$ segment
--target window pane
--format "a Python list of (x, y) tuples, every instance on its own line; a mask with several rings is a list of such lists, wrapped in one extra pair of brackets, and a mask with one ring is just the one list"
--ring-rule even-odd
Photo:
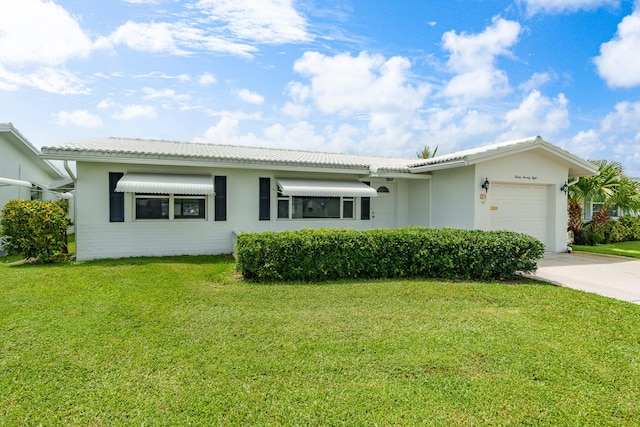
[(361, 220), (370, 220), (370, 198), (368, 197), (363, 197), (361, 200)]
[(283, 200), (278, 200), (278, 218), (281, 219), (288, 219), (289, 217), (289, 199), (281, 199)]
[(124, 173), (109, 172), (109, 218), (110, 222), (124, 222), (124, 193), (120, 192), (114, 192), (118, 181), (123, 177)]
[(205, 217), (205, 199), (179, 198), (174, 198), (174, 218), (177, 219), (191, 219), (189, 218), (204, 219)]
[(265, 178), (261, 177), (259, 180), (259, 220), (270, 220), (270, 195), (271, 191), (270, 182), (270, 178)]
[(227, 208), (226, 193), (227, 181), (226, 176), (215, 176), (215, 213), (214, 217), (215, 221), (227, 221)]
[(340, 197), (293, 197), (293, 218), (340, 218)]
[(354, 218), (354, 204), (353, 200), (344, 200), (343, 203), (343, 218)]
[(169, 219), (169, 198), (136, 198), (136, 219)]

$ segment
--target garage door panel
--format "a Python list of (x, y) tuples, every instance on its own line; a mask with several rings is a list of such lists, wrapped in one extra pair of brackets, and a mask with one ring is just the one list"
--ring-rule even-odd
[(491, 188), (491, 230), (509, 230), (531, 235), (546, 243), (547, 239), (547, 190), (546, 186), (508, 184), (494, 184)]

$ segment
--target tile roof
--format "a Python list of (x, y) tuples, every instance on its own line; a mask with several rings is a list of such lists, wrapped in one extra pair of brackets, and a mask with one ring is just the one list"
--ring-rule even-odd
[(49, 158), (74, 158), (90, 156), (119, 159), (124, 157), (146, 159), (175, 159), (209, 161), (221, 161), (233, 163), (278, 164), (282, 165), (317, 166), (339, 168), (352, 168), (386, 170), (400, 172), (409, 172), (408, 164), (416, 159), (386, 157), (365, 155), (268, 148), (170, 141), (117, 138), (95, 138), (75, 142), (71, 142), (51, 147), (43, 147), (42, 152)]
[(384, 174), (404, 173), (422, 173), (434, 170), (476, 163), (509, 154), (535, 148), (541, 148), (565, 160), (570, 166), (570, 172), (576, 176), (594, 173), (593, 165), (556, 146), (545, 141), (539, 136), (487, 145), (427, 159), (405, 158), (285, 149), (171, 141), (121, 138), (97, 138), (67, 143), (52, 147), (42, 147), (43, 157), (61, 160), (99, 160), (119, 162), (143, 161), (213, 163), (229, 165), (263, 165), (268, 166), (360, 170), (366, 170), (374, 174), (380, 171)]
[(542, 142), (542, 138), (538, 136), (539, 137), (534, 137), (497, 143), (460, 151), (427, 159), (422, 159), (411, 162), (409, 166), (413, 167), (440, 164), (460, 160), (478, 155), (496, 153), (509, 147), (520, 147), (537, 143)]

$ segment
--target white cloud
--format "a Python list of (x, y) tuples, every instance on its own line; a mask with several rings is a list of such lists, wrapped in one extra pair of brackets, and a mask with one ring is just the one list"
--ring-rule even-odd
[(510, 91), (507, 74), (495, 68), (496, 57), (504, 55), (511, 55), (510, 49), (518, 40), (521, 28), (519, 23), (495, 17), (491, 25), (480, 34), (458, 34), (454, 31), (449, 31), (442, 36), (442, 44), (444, 49), (450, 52), (447, 67), (457, 74), (444, 89), (443, 94), (456, 103), (469, 103), (482, 98), (503, 96)]
[(581, 131), (568, 141), (560, 142), (561, 146), (573, 154), (585, 159), (594, 159), (599, 157), (598, 153), (606, 149), (606, 144), (603, 143), (602, 137), (596, 130), (591, 129), (587, 131)]
[(607, 114), (601, 122), (600, 128), (603, 133), (614, 133), (618, 134), (623, 133), (640, 133), (640, 102), (630, 102), (624, 101), (615, 105), (615, 111)]
[(179, 55), (186, 55), (187, 52), (178, 48), (176, 39), (181, 27), (179, 24), (163, 23), (153, 23), (147, 24), (128, 21), (109, 36), (109, 40), (115, 44), (124, 44), (133, 50), (157, 52), (167, 52)]
[(540, 13), (555, 14), (575, 12), (581, 10), (593, 10), (602, 7), (614, 7), (620, 5), (620, 0), (519, 0), (526, 5), (527, 14), (530, 16)]
[(9, 71), (0, 65), (0, 87), (4, 90), (17, 90), (22, 87), (26, 87), (33, 88), (51, 93), (67, 95), (74, 94), (86, 94), (90, 92), (75, 75), (63, 68), (45, 67), (28, 67), (18, 72)]
[(175, 102), (185, 102), (191, 99), (191, 95), (184, 95), (176, 94), (173, 89), (157, 89), (146, 87), (142, 89), (143, 93), (144, 93), (143, 98), (145, 100), (165, 100)]
[(248, 57), (258, 49), (243, 43), (239, 43), (206, 33), (205, 31), (185, 23), (169, 23), (165, 22), (139, 23), (128, 21), (106, 38), (101, 38), (98, 43), (102, 47), (113, 45), (123, 44), (131, 49), (139, 51), (160, 52), (183, 56), (187, 56), (195, 50), (205, 50), (215, 52), (225, 53)]
[(121, 108), (120, 111), (114, 114), (113, 118), (120, 120), (130, 120), (138, 118), (156, 118), (156, 113), (154, 108), (150, 106), (136, 105), (128, 105)]
[(541, 87), (552, 79), (552, 76), (548, 73), (534, 73), (529, 80), (519, 85), (519, 89), (525, 92), (530, 92), (537, 89), (541, 88)]
[(538, 135), (548, 138), (558, 134), (562, 129), (566, 129), (569, 125), (568, 101), (562, 92), (555, 98), (551, 99), (542, 95), (539, 91), (534, 90), (522, 101), (518, 108), (508, 112), (505, 117), (507, 132), (503, 134), (502, 138), (507, 139)]
[(204, 73), (198, 77), (198, 84), (205, 86), (214, 84), (218, 83), (216, 78), (213, 74), (209, 73)]
[(88, 57), (92, 48), (92, 42), (74, 18), (62, 7), (51, 1), (33, 0), (14, 1), (3, 2), (0, 17), (0, 88), (7, 90), (16, 90), (22, 87), (28, 87), (59, 94), (70, 94), (87, 93), (78, 77), (63, 67), (64, 63), (71, 59)]
[(59, 65), (72, 58), (89, 56), (92, 46), (91, 42), (78, 23), (65, 9), (53, 2), (37, 0), (15, 0), (3, 3), (0, 21), (0, 63), (18, 66), (29, 64)]
[(54, 114), (55, 123), (61, 126), (65, 126), (70, 125), (78, 127), (91, 128), (98, 128), (103, 127), (103, 121), (97, 116), (85, 110), (77, 110), (73, 111), (61, 111)]
[(511, 91), (507, 74), (501, 70), (491, 69), (480, 69), (456, 75), (447, 85), (443, 90), (443, 94), (453, 102), (468, 105), (479, 99), (495, 97), (501, 97), (507, 94)]
[(611, 40), (605, 43), (600, 46), (600, 55), (594, 59), (600, 75), (607, 83), (610, 87), (629, 87), (640, 85), (640, 60), (638, 60), (638, 55), (640, 51), (640, 3), (633, 14), (625, 17), (620, 23), (615, 37)]
[(101, 101), (97, 104), (97, 108), (101, 110), (106, 110), (115, 107), (115, 104), (113, 100), (111, 99), (106, 99)]
[[(584, 158), (597, 159), (604, 158), (619, 161), (625, 166), (629, 175), (640, 177), (640, 102), (625, 102), (617, 103), (614, 110), (604, 116), (595, 127), (586, 131), (581, 131), (569, 140), (561, 143), (567, 150)], [(614, 158), (610, 157), (613, 152)]]
[(217, 124), (208, 128), (204, 133), (203, 137), (195, 138), (194, 142), (202, 142), (231, 145), (258, 146), (264, 145), (264, 141), (260, 140), (252, 133), (241, 134), (239, 127), (239, 119), (228, 117), (222, 117)]
[(405, 126), (415, 116), (430, 92), (430, 87), (422, 82), (414, 86), (410, 81), (410, 62), (402, 57), (394, 57), (387, 59), (380, 55), (373, 55), (363, 52), (356, 57), (346, 54), (342, 54), (330, 57), (317, 52), (307, 52), (294, 63), (294, 71), (310, 78), (310, 84), (293, 83), (289, 84), (289, 94), (293, 100), (294, 104), (303, 105), (307, 102), (311, 103), (325, 114), (336, 114), (342, 117), (357, 115), (364, 116), (372, 127)]
[(232, 38), (270, 44), (296, 43), (311, 40), (310, 36), (306, 30), (307, 24), (306, 19), (297, 12), (293, 5), (291, 0), (201, 0), (195, 5), (208, 15), (210, 22), (223, 24), (223, 30), (230, 33)]
[(247, 89), (236, 90), (232, 91), (234, 95), (238, 97), (241, 100), (247, 103), (258, 105), (264, 104), (264, 97), (256, 92), (251, 91)]

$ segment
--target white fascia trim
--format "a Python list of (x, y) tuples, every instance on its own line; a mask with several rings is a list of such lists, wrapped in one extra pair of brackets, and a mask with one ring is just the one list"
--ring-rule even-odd
[(411, 168), (410, 171), (413, 174), (418, 174), (426, 172), (434, 171), (453, 168), (465, 166), (470, 165), (466, 159), (461, 160), (451, 161), (447, 162), (425, 165)]
[(47, 152), (46, 157), (50, 159), (59, 160), (72, 160), (78, 162), (86, 162), (124, 164), (150, 165), (165, 166), (183, 166), (209, 168), (245, 169), (282, 171), (303, 172), (334, 173), (357, 175), (365, 177), (369, 176), (369, 169), (358, 166), (350, 168), (345, 166), (338, 165), (334, 166), (330, 165), (324, 166), (313, 165), (307, 166), (299, 164), (295, 165), (249, 162), (240, 162), (220, 161), (208, 159), (199, 160), (185, 159), (152, 159), (136, 157), (116, 157), (85, 155), (80, 155), (76, 153), (72, 156), (49, 154)]

